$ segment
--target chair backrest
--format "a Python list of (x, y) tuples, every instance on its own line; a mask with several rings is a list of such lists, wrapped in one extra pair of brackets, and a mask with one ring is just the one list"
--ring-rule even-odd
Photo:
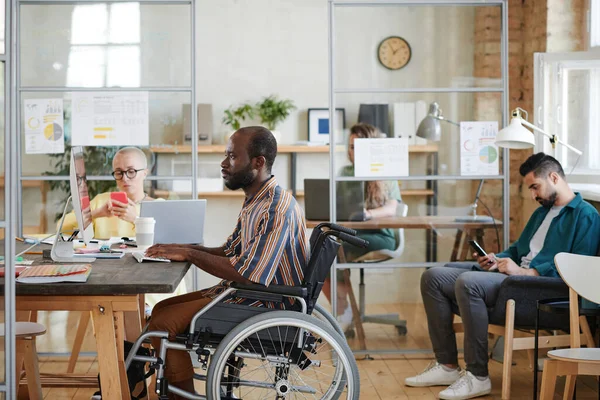
[(338, 253), (338, 250), (341, 244), (320, 228), (313, 229), (313, 231), (309, 240), (310, 246), (311, 254), (304, 272), (304, 277), (303, 286), (307, 287), (308, 291), (308, 312), (311, 313), (320, 293), (325, 280), (329, 274), (332, 265)]
[(579, 334), (574, 335), (573, 332), (580, 333), (579, 314), (579, 296), (595, 303), (600, 303), (600, 293), (597, 289), (597, 283), (600, 278), (600, 257), (596, 256), (589, 256), (567, 253), (558, 253), (555, 257), (555, 265), (562, 279), (569, 287), (570, 329), (570, 344), (571, 348), (579, 348), (581, 345)]
[(588, 256), (566, 253), (560, 253), (555, 256), (555, 264), (560, 275), (565, 283), (572, 289), (582, 297), (595, 303), (600, 303), (600, 292), (597, 285), (600, 280), (600, 257), (592, 256)]

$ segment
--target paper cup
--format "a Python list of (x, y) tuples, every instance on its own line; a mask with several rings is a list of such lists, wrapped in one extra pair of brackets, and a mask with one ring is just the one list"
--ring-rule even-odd
[(139, 217), (135, 219), (136, 241), (138, 248), (144, 249), (149, 247), (154, 244), (154, 235), (155, 219), (152, 217)]

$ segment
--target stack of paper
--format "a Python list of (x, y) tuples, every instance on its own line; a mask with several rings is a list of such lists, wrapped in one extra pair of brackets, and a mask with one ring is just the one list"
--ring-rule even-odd
[(49, 264), (47, 265), (41, 265), (30, 267), (23, 271), (16, 280), (17, 282), (26, 283), (43, 283), (66, 282), (86, 282), (91, 272), (91, 264), (83, 264), (63, 265)]

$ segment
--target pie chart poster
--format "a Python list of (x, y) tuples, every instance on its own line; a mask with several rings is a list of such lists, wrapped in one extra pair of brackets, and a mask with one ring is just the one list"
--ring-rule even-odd
[(460, 123), (460, 133), (461, 175), (465, 176), (482, 175), (499, 175), (499, 152), (498, 148), (495, 144), (495, 140), (498, 132), (498, 121), (464, 121)]
[(64, 153), (64, 132), (63, 103), (63, 99), (29, 99), (24, 101), (24, 126), (26, 150), (26, 154), (39, 154)]

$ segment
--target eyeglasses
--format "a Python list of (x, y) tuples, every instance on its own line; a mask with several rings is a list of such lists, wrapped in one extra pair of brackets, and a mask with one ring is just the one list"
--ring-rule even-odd
[(86, 181), (86, 176), (84, 175), (82, 176), (78, 175), (76, 176), (77, 180), (77, 185), (80, 186)]
[(117, 170), (112, 172), (112, 175), (115, 180), (122, 180), (124, 176), (125, 175), (126, 175), (128, 179), (134, 179), (139, 171), (142, 171), (146, 168), (141, 168), (143, 169), (129, 169), (125, 171)]

